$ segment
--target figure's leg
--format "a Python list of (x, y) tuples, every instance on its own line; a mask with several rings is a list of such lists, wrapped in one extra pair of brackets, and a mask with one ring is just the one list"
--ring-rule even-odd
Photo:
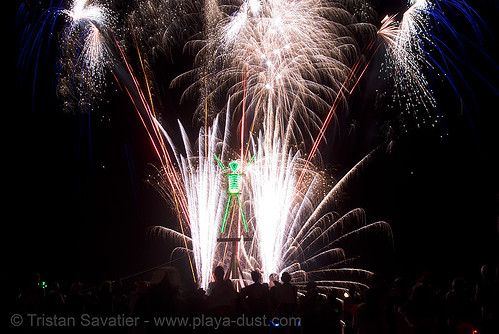
[(228, 216), (229, 211), (233, 196), (231, 195), (229, 195), (229, 198), (228, 198), (224, 214), (222, 226), (221, 231), (221, 233), (224, 233), (225, 228)]
[(240, 196), (238, 195), (237, 194), (237, 199), (241, 216), (244, 227), (245, 232), (248, 232), (248, 228), (247, 226), (245, 217), (243, 208), (240, 200)]

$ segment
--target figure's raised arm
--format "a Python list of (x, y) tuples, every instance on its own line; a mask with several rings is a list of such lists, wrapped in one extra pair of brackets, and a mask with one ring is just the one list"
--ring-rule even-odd
[(220, 160), (215, 153), (213, 154), (216, 160), (223, 171), (225, 173), (227, 173), (227, 171)]
[(257, 153), (255, 151), (255, 153), (244, 167), (242, 174), (243, 173), (244, 173), (246, 169), (253, 161), (256, 156)]

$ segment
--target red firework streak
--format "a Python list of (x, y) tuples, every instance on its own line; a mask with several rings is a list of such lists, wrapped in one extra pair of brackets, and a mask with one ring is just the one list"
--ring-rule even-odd
[[(343, 92), (346, 88), (346, 84), (353, 78), (355, 77), (360, 70), (362, 70), (359, 75), (357, 80), (350, 90), (349, 94), (353, 94), (352, 93), (367, 69), (372, 60), (372, 59), (379, 49), (380, 45), (379, 44), (372, 54), (368, 62), (367, 61), (362, 68), (361, 63), (363, 63), (361, 58), (358, 59), (350, 71), (350, 73), (342, 84), (322, 126), (318, 135), (315, 140), (304, 167), (297, 182), (296, 189), (298, 189), (300, 185), (303, 180), (305, 173), (312, 159), (315, 154), (329, 124), (341, 100), (340, 96), (342, 96)], [(374, 38), (371, 42), (366, 48), (369, 52), (375, 44), (376, 38)]]
[[(151, 108), (130, 65), (127, 61), (127, 59), (115, 38), (117, 48), (121, 54), (121, 58), (126, 68), (129, 78), (122, 78), (125, 82), (124, 87), (132, 102), (143, 125), (147, 132), (155, 152), (158, 157), (165, 176), (173, 192), (175, 203), (179, 216), (179, 223), (184, 240), (184, 244), (187, 250), (187, 242), (182, 221), (183, 221), (190, 227), (190, 221), (188, 207), (186, 197), (179, 178), (175, 170), (158, 122), (155, 117), (154, 112)], [(188, 257), (194, 281), (196, 281), (192, 260), (188, 252)], [(127, 84), (128, 79), (132, 81), (133, 85), (129, 88)], [(114, 79), (120, 84), (119, 80), (113, 72)], [(134, 96), (133, 91), (138, 95), (138, 102)], [(138, 51), (140, 60), (141, 58), (140, 51)], [(145, 76), (145, 71), (142, 65), (142, 67)]]

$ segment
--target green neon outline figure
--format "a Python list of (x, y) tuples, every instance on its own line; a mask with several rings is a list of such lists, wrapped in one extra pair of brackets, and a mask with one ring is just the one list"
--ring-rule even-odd
[[(228, 217), (229, 212), (233, 202), (236, 200), (238, 205), (245, 232), (248, 232), (248, 228), (247, 226), (246, 219), (240, 198), (241, 191), (242, 185), (242, 175), (244, 174), (245, 168), (239, 173), (239, 163), (235, 161), (229, 163), (230, 170), (226, 169), (215, 153), (214, 157), (224, 173), (227, 175), (228, 181), (228, 186), (227, 193), (229, 194), (229, 198), (225, 207), (224, 215), (222, 224), (221, 233), (224, 233)], [(250, 164), (254, 159), (257, 153), (255, 153), (250, 160), (246, 166)]]

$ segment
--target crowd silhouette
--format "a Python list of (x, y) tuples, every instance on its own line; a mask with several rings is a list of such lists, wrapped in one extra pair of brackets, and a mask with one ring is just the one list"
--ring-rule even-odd
[[(260, 272), (256, 270), (251, 273), (252, 283), (237, 291), (232, 282), (224, 277), (225, 273), (223, 267), (215, 267), (214, 279), (205, 291), (192, 282), (184, 283), (174, 267), (163, 267), (155, 270), (149, 281), (140, 280), (126, 284), (121, 281), (103, 281), (96, 289), (85, 288), (82, 282), (74, 282), (63, 292), (57, 282), (52, 282), (47, 285), (41, 280), (39, 274), (34, 274), (17, 295), (15, 312), (22, 314), (36, 314), (78, 317), (84, 313), (99, 317), (118, 315), (135, 319), (133, 325), (105, 329), (125, 333), (165, 332), (167, 327), (174, 331), (207, 333), (216, 332), (270, 333), (397, 334), (441, 333), (448, 334), (499, 333), (499, 279), (497, 266), (482, 266), (480, 279), (473, 284), (457, 276), (445, 290), (437, 286), (431, 272), (424, 272), (416, 282), (409, 282), (401, 276), (391, 281), (382, 275), (374, 274), (366, 291), (358, 291), (352, 287), (322, 291), (316, 282), (309, 280), (304, 291), (300, 291), (293, 283), (291, 275), (284, 271), (279, 278), (276, 274), (269, 275), (269, 283), (264, 283)], [(157, 323), (158, 318), (187, 319), (185, 323)], [(215, 319), (229, 319), (223, 325)], [(197, 319), (196, 328), (192, 327), (193, 319)], [(291, 323), (290, 318), (299, 320)]]

